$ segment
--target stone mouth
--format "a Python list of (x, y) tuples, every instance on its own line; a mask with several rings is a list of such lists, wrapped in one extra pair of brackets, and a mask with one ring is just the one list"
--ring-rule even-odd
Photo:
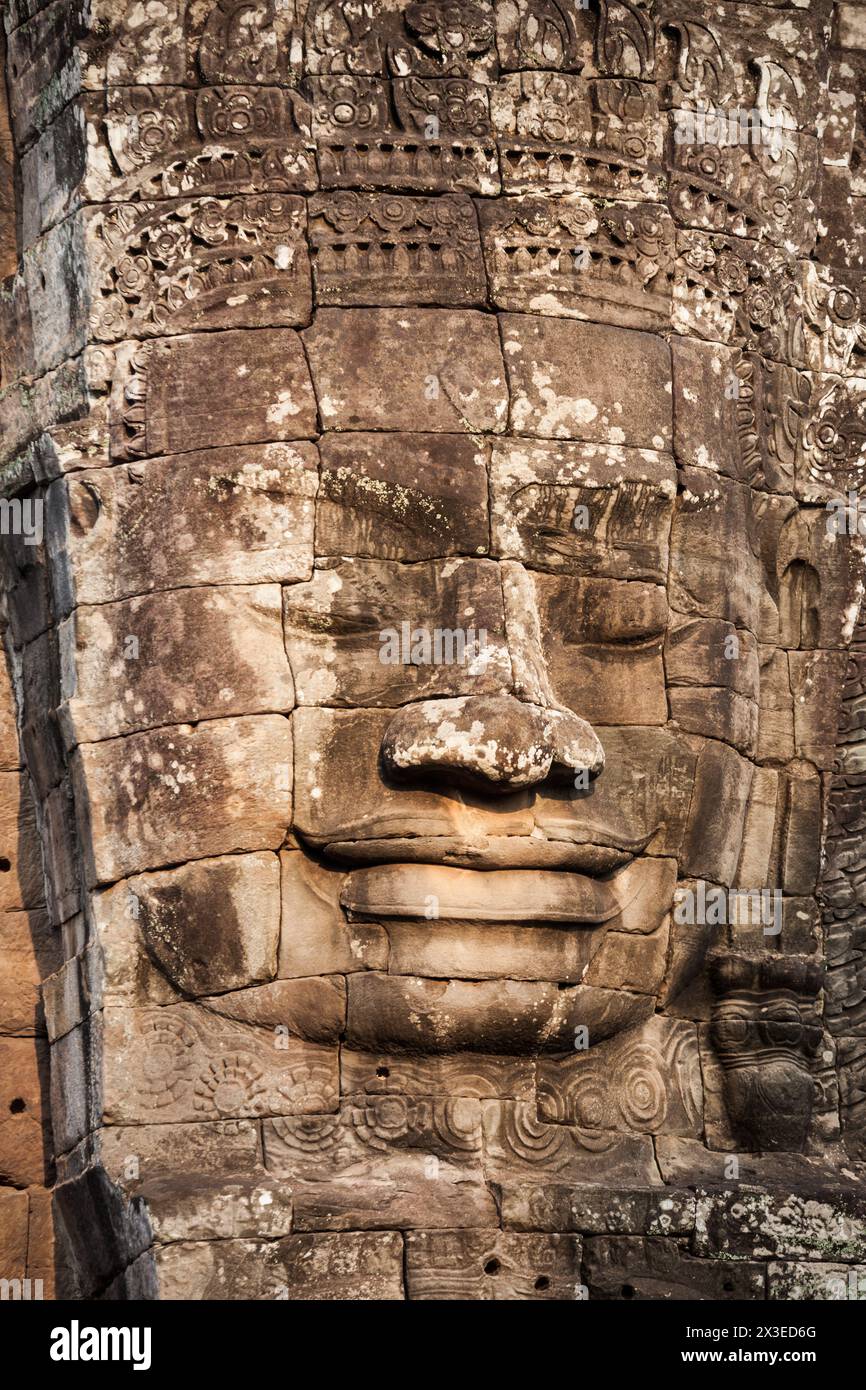
[(554, 871), (584, 874), (595, 878), (609, 875), (623, 868), (643, 851), (652, 836), (653, 832), (629, 843), (602, 836), (580, 842), (533, 835), (483, 835), (470, 839), (463, 835), (392, 836), (331, 840), (319, 847), (327, 858), (374, 866), (388, 864), (439, 865), (488, 873), (500, 870)]
[(582, 923), (596, 925), (609, 921), (621, 908), (614, 884), (572, 872), (537, 869), (497, 869), (482, 871), (439, 864), (393, 863), (356, 869), (345, 876), (340, 903), (353, 914), (373, 917), (480, 922), (507, 922)]
[(435, 863), (383, 863), (352, 870), (346, 874), (341, 893), (341, 904), (353, 917), (410, 921), (479, 923), (484, 924), (614, 926), (646, 894), (657, 874), (659, 860), (633, 860), (612, 877), (603, 879), (576, 872), (540, 868), (470, 869)]

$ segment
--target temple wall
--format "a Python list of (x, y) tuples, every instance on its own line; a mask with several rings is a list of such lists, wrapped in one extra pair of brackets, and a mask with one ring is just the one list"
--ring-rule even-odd
[[(330, 0), (272, 5), (10, 1), (5, 12), (14, 161), (0, 120), (0, 180), (14, 164), (21, 206), (0, 195), (2, 496), (39, 507), (40, 535), (3, 537), (7, 672), (0, 702), (0, 773), (10, 889), (0, 900), (0, 1249), (15, 1277), (56, 1277), (62, 1296), (124, 1298), (747, 1297), (834, 1297), (866, 1274), (863, 1242), (864, 1060), (862, 549), (856, 536), (825, 544), (828, 504), (860, 481), (866, 432), (863, 132), (866, 5), (568, 3), (530, 0), (459, 6), (460, 46), (436, 9), (383, 0), (365, 22)], [(417, 708), (454, 697), (499, 721), (490, 780), (513, 791), (503, 835), (530, 840), (517, 756), (552, 739), (543, 711), (568, 705), (570, 748), (607, 753), (594, 805), (646, 858), (646, 887), (576, 949), (542, 928), (531, 946), (505, 922), (455, 938), (370, 909), (363, 878), (333, 867), (346, 822), (424, 836), (448, 798), (401, 801), (400, 774), (453, 775), (452, 748), (431, 750)], [(377, 631), (437, 609), (450, 629), (466, 611), (494, 640), (479, 681), (434, 664), (381, 666)], [(675, 138), (679, 115), (699, 101), (787, 116), (781, 157), (740, 142), (700, 161)], [(780, 934), (677, 922), (669, 895), (697, 885), (779, 893)], [(456, 841), (478, 831), (462, 794), (447, 802)], [(451, 706), (464, 765), (485, 759)], [(579, 552), (565, 506), (586, 511), (591, 538)], [(438, 863), (428, 885), (437, 903), (454, 882)], [(541, 822), (555, 842), (556, 797)], [(585, 1023), (594, 1047), (571, 1045)]]

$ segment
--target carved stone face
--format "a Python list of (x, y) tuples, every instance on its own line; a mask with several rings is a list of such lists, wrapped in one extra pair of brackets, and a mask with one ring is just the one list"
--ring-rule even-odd
[[(285, 642), (295, 681), (295, 833), (326, 867), (341, 868), (340, 898), (351, 919), (385, 928), (390, 968), (350, 979), (347, 1043), (386, 1050), (565, 1051), (583, 1026), (593, 1044), (646, 1019), (679, 982), (669, 974), (670, 914), (677, 878), (756, 890), (811, 891), (817, 867), (819, 775), (798, 753), (828, 765), (844, 659), (825, 649), (842, 644), (845, 547), (827, 545), (826, 514), (804, 519), (792, 496), (770, 497), (724, 475), (735, 444), (727, 435), (726, 355), (711, 346), (693, 349), (680, 386), (665, 342), (634, 330), (506, 314), (492, 318), (434, 310), (322, 311), (304, 338), (325, 419), (314, 576), (284, 591)], [(685, 459), (694, 437), (704, 466), (677, 474), (670, 451), (678, 420)], [(794, 765), (781, 773), (754, 771), (757, 758)]]
[[(784, 122), (773, 146), (665, 137), (688, 80), (689, 44), (659, 30), (654, 84), (642, 10), (614, 37), (605, 5), (589, 60), (593, 16), (520, 7), (519, 24), (486, 6), (428, 4), (362, 18), (318, 5), (306, 39), (305, 102), (267, 77), (276, 20), (217, 7), (198, 50), (207, 82), (191, 97), (168, 93), (161, 124), (140, 93), (114, 92), (106, 114), (107, 143), (137, 190), (155, 180), (172, 201), (100, 207), (87, 213), (102, 281), (91, 312), (94, 336), (109, 345), (111, 457), (132, 460), (129, 474), (70, 481), (72, 525), (85, 536), (79, 602), (177, 586), (178, 633), (197, 624), (189, 583), (263, 585), (206, 599), (229, 641), (201, 651), (202, 699), (175, 698), (186, 719), (256, 714), (250, 759), (283, 768), (266, 808), (245, 790), (249, 843), (194, 827), (195, 856), (258, 848), (288, 833), (281, 887), (298, 916), (326, 900), (337, 954), (288, 950), (287, 974), (347, 972), (347, 1045), (375, 1051), (566, 1052), (584, 1028), (592, 1045), (645, 1020), (690, 982), (708, 946), (743, 944), (679, 930), (671, 915), (676, 885), (783, 891), (790, 906), (816, 889), (822, 771), (829, 768), (855, 598), (850, 538), (829, 535), (825, 505), (845, 484), (866, 436), (850, 372), (860, 335), (857, 301), (843, 274), (797, 257), (816, 235), (804, 196), (814, 176), (813, 140)], [(760, 110), (786, 111), (797, 80), (773, 55), (761, 60)], [(127, 840), (151, 762), (146, 755), (106, 821)], [(721, 222), (703, 196), (717, 182), (760, 210), (760, 237), (729, 208)], [(153, 854), (105, 853), (94, 836), (95, 882), (156, 864)], [(142, 684), (100, 737), (149, 727)], [(248, 765), (217, 727), (184, 747)], [(68, 708), (76, 739), (94, 737), (81, 680)], [(143, 576), (137, 538), (167, 536)], [(177, 859), (190, 858), (191, 815), (176, 829)], [(217, 525), (197, 511), (198, 499), (219, 500)], [(157, 130), (178, 156), (153, 155)], [(334, 71), (331, 47), (355, 55)], [(766, 947), (760, 922), (745, 944)], [(244, 174), (243, 192), (215, 195)], [(268, 710), (292, 720), (266, 728)]]
[[(17, 115), (34, 241), (0, 314), (22, 313), (17, 429), (36, 393), (47, 416), (8, 472), (46, 490), (45, 556), (23, 556), (8, 600), (25, 755), (40, 806), (52, 924), (60, 926), (100, 1022), (66, 1017), (73, 972), (46, 996), (57, 1067), (94, 1079), (88, 1104), (56, 1126), (65, 1155), (102, 1130), (106, 1172), (132, 1191), (119, 1158), (131, 1129), (144, 1174), (264, 1175), (284, 1202), (252, 1229), (292, 1243), (291, 1288), (309, 1281), (305, 1232), (324, 1262), (385, 1261), (384, 1287), (485, 1289), (502, 1251), (542, 1251), (571, 1272), (514, 1280), (552, 1297), (588, 1270), (605, 1297), (631, 1285), (637, 1236), (662, 1237), (687, 1289), (705, 1289), (695, 1193), (671, 1217), (652, 1195), (721, 1179), (724, 1159), (740, 1151), (863, 1152), (863, 677), (862, 552), (848, 489), (861, 487), (866, 444), (861, 24), (852, 5), (822, 6), (593, 0), (364, 0), (172, 2), (89, 44), (82, 97), (62, 113), (72, 152), (42, 130), (38, 90)], [(713, 1275), (715, 1295), (770, 1284), (747, 1246)], [(194, 1212), (189, 1259), (230, 1268)], [(225, 1225), (247, 1288), (246, 1216)], [(40, 7), (10, 33), (10, 52), (54, 11)], [(55, 197), (43, 160), (79, 182)], [(42, 43), (27, 38), (27, 70), (42, 81)], [(580, 1208), (568, 1184), (611, 1193)], [(618, 1193), (638, 1184), (652, 1196), (620, 1207)], [(747, 894), (748, 916), (733, 915), (729, 891)]]

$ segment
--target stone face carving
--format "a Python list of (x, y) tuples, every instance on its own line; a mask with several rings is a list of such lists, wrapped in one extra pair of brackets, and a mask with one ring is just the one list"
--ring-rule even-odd
[[(22, 507), (4, 554), (6, 645), (21, 742), (0, 763), (2, 940), (26, 913), (44, 956), (45, 1039), (24, 1059), (20, 994), (0, 1040), (0, 1073), (22, 1070), (34, 1108), (47, 1047), (64, 1292), (83, 1297), (530, 1299), (809, 1297), (836, 1277), (816, 1249), (850, 1270), (863, 1250), (838, 1238), (866, 1156), (863, 887), (863, 495), (866, 458), (862, 28), (823, 5), (539, 0), (174, 0), (142, 14), (103, 0), (74, 21), (67, 0), (43, 7), (10, 7), (11, 112), (22, 184), (20, 267), (1, 292), (3, 498)], [(5, 1153), (0, 1122), (0, 1182), (41, 1183), (18, 1126)], [(743, 1183), (764, 1214), (768, 1236), (733, 1209)], [(45, 503), (39, 535), (26, 533), (24, 503)]]

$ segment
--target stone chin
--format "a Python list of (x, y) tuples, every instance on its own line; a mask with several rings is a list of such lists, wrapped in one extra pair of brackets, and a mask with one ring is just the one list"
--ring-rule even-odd
[(664, 968), (676, 869), (674, 859), (638, 857), (607, 877), (543, 868), (468, 869), (441, 863), (377, 863), (347, 872), (340, 897), (350, 922), (376, 922), (385, 927), (390, 941), (389, 973), (365, 972), (350, 977), (346, 1042), (352, 1049), (426, 1054), (466, 1051), (506, 1054), (561, 1053), (591, 1046), (647, 1019), (654, 1011)]

